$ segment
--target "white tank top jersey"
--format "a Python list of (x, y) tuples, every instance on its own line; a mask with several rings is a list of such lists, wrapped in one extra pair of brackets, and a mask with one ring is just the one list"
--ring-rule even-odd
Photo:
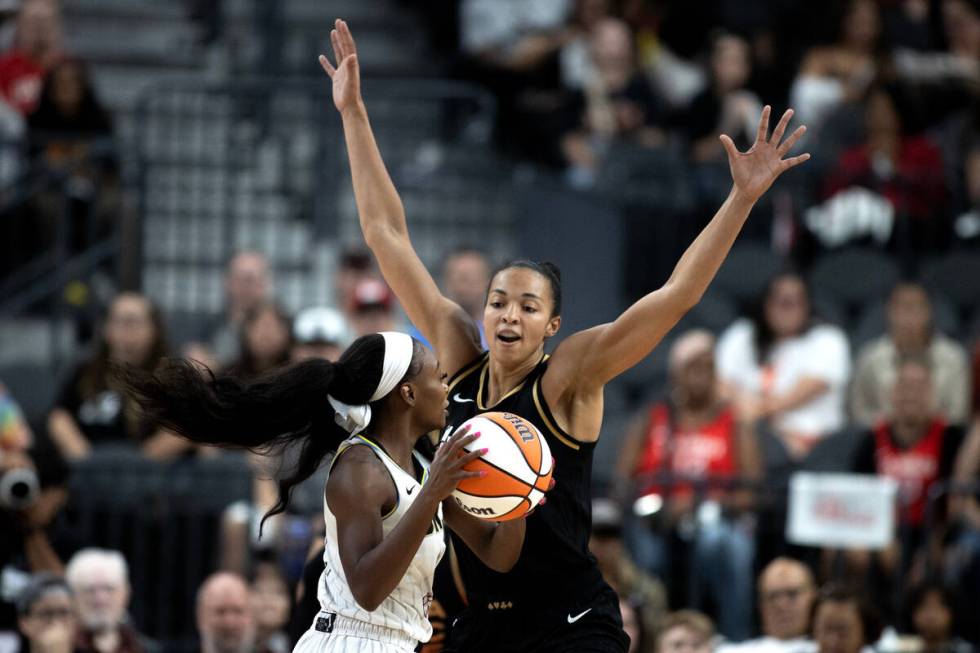
[[(442, 510), (440, 506), (429, 530), (405, 574), (392, 593), (373, 611), (369, 612), (360, 607), (354, 599), (345, 576), (339, 554), (336, 519), (324, 500), (324, 513), (326, 528), (324, 559), (325, 567), (319, 580), (318, 599), (323, 611), (369, 624), (402, 631), (419, 642), (427, 642), (433, 633), (427, 614), (432, 600), (432, 587), (436, 567), (445, 550)], [(421, 485), (414, 477), (402, 469), (376, 444), (364, 436), (358, 435), (345, 440), (338, 449), (334, 461), (338, 460), (342, 453), (352, 446), (369, 446), (386, 467), (397, 489), (397, 501), (393, 510), (383, 517), (383, 533), (386, 538), (418, 496)], [(428, 474), (428, 464), (418, 453), (413, 452), (424, 471), (422, 480), (423, 484)]]

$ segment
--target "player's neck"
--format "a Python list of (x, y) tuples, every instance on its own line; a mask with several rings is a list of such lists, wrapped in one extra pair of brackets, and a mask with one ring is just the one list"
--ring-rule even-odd
[(489, 364), (488, 396), (485, 403), (489, 406), (496, 404), (508, 393), (516, 387), (540, 362), (543, 352), (539, 351), (514, 367), (505, 367), (491, 358)]
[(406, 412), (401, 415), (384, 415), (379, 419), (372, 435), (375, 442), (380, 445), (391, 459), (408, 474), (414, 475), (412, 461), (412, 453), (414, 441), (410, 435), (412, 426), (409, 414)]

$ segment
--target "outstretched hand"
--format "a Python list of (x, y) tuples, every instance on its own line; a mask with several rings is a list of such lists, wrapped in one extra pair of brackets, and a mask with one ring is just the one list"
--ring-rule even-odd
[(763, 110), (760, 120), (756, 140), (750, 149), (744, 153), (738, 151), (732, 139), (726, 135), (721, 135), (720, 139), (728, 155), (731, 173), (735, 187), (753, 201), (759, 199), (782, 173), (804, 162), (811, 157), (808, 153), (789, 158), (783, 158), (807, 130), (805, 126), (799, 126), (785, 141), (781, 140), (793, 114), (792, 108), (785, 112), (770, 137), (768, 132), (771, 107), (767, 105)]
[(356, 105), (361, 99), (360, 90), (359, 67), (355, 44), (351, 33), (345, 21), (339, 19), (335, 20), (335, 29), (331, 30), (330, 35), (331, 42), (336, 62), (336, 67), (330, 63), (326, 55), (322, 54), (318, 58), (321, 66), (332, 80), (334, 103), (338, 111), (342, 113), (347, 109)]

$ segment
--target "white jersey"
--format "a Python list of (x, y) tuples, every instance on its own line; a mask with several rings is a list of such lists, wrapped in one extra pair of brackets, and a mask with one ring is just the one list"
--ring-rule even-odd
[[(376, 610), (369, 612), (360, 607), (354, 599), (344, 573), (339, 553), (336, 520), (324, 500), (324, 513), (326, 528), (324, 559), (325, 567), (319, 580), (318, 598), (322, 611), (375, 626), (404, 632), (416, 641), (425, 642), (431, 637), (432, 629), (428, 619), (428, 610), (432, 600), (432, 587), (436, 567), (445, 550), (442, 508), (440, 507), (427, 534), (400, 582)], [(413, 476), (402, 469), (377, 445), (359, 434), (341, 443), (334, 461), (349, 447), (360, 445), (370, 447), (386, 467), (396, 487), (398, 496), (394, 509), (382, 518), (384, 537), (388, 535), (418, 496), (421, 485)], [(422, 484), (428, 471), (426, 462), (416, 451), (414, 455), (424, 470)]]

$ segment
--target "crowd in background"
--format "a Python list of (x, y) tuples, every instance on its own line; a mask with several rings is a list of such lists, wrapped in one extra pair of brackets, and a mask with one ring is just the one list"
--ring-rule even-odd
[[(919, 280), (920, 263), (955, 250), (980, 254), (980, 5), (974, 0), (857, 0), (822, 4), (781, 0), (717, 0), (689, 3), (632, 0), (448, 0), (416, 4), (454, 73), (485, 86), (499, 99), (498, 148), (517, 160), (557, 169), (573, 190), (601, 188), (610, 161), (668, 153), (688, 164), (701, 197), (728, 174), (717, 133), (729, 133), (741, 147), (751, 142), (761, 105), (792, 106), (810, 131), (804, 146), (815, 154), (793, 187), (791, 217), (758, 231), (798, 265), (774, 273), (763, 293), (740, 306), (740, 318), (718, 330), (684, 329), (668, 343), (666, 383), (646, 389), (620, 442), (614, 470), (603, 470), (593, 509), (592, 551), (616, 591), (636, 651), (854, 653), (869, 650), (967, 653), (979, 644), (976, 592), (980, 585), (980, 418), (977, 411), (980, 386), (980, 297), (956, 309), (954, 334), (940, 329), (950, 300)], [(185, 356), (211, 371), (249, 378), (309, 356), (335, 359), (357, 335), (396, 328), (412, 332), (368, 254), (353, 248), (342, 255), (333, 277), (334, 298), (310, 298), (310, 306), (292, 316), (276, 302), (274, 271), (260, 251), (240, 251), (226, 265), (224, 310), (205, 331), (178, 343), (167, 340), (167, 318), (140, 292), (120, 292), (107, 304), (86, 356), (67, 373), (43, 423), (27, 424), (14, 397), (0, 385), (0, 471), (33, 468), (41, 486), (30, 506), (0, 506), (0, 651), (129, 653), (160, 650), (126, 615), (132, 589), (122, 554), (64, 542), (58, 526), (71, 468), (102, 447), (127, 447), (161, 464), (228, 455), (189, 443), (148, 423), (112, 383), (113, 364), (153, 369), (163, 356)], [(227, 507), (220, 522), (220, 556), (193, 605), (202, 653), (287, 652), (311, 598), (281, 550), (292, 525), (302, 523), (312, 557), (322, 536), (322, 472), (308, 482), (312, 499), (266, 523), (260, 538), (258, 524), (277, 496), (270, 462), (255, 454), (252, 498)], [(30, 160), (44, 166), (64, 165), (113, 128), (96, 100), (84, 64), (64, 53), (57, 1), (25, 0), (0, 35), (0, 128), (8, 138), (28, 139)], [(890, 477), (900, 486), (894, 542), (882, 551), (814, 549), (789, 545), (785, 539), (785, 478), (831, 448), (831, 470)], [(897, 255), (902, 273), (886, 291), (877, 333), (862, 341), (825, 311), (811, 273), (821, 254), (854, 243)], [(444, 291), (482, 327), (482, 312), (495, 254), (465, 247), (446, 254), (440, 276)], [(112, 230), (113, 193), (92, 194), (92, 178), (111, 190), (116, 165), (109, 155), (100, 166), (76, 169), (72, 248)], [(11, 269), (52, 232), (53, 208), (40, 201), (24, 220), (3, 224), (1, 270)], [(974, 491), (940, 493), (952, 481)], [(10, 180), (25, 171), (2, 168)]]

